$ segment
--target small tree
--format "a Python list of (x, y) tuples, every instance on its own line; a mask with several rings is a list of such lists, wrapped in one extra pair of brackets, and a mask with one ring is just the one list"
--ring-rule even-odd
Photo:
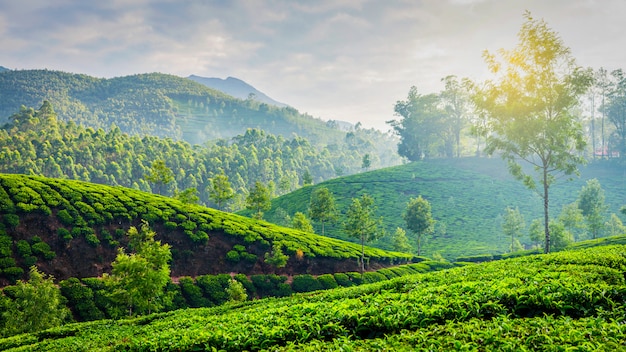
[(327, 187), (320, 187), (312, 192), (309, 207), (309, 216), (315, 221), (321, 222), (322, 228), (322, 236), (325, 236), (325, 222), (334, 222), (337, 218), (337, 211), (334, 197)]
[(155, 185), (156, 193), (161, 195), (165, 194), (165, 187), (170, 183), (174, 181), (174, 175), (171, 169), (168, 168), (163, 160), (159, 159), (160, 160), (156, 160), (152, 163), (150, 171), (144, 177), (145, 180)]
[(281, 244), (277, 242), (273, 244), (271, 252), (265, 253), (265, 262), (277, 268), (281, 268), (286, 266), (289, 257), (282, 252), (282, 248)]
[(532, 243), (533, 243), (533, 247), (538, 247), (542, 244), (544, 239), (544, 235), (543, 224), (541, 219), (534, 219), (531, 223), (529, 227), (529, 237)]
[(407, 205), (403, 218), (405, 221), (408, 229), (412, 231), (417, 237), (417, 243), (418, 255), (421, 255), (421, 244), (422, 236), (432, 233), (434, 229), (435, 222), (432, 217), (430, 203), (419, 195), (418, 198), (412, 198)]
[(19, 280), (12, 291), (14, 298), (1, 314), (4, 321), (6, 322), (4, 328), (4, 334), (8, 336), (28, 332), (33, 332), (57, 326), (62, 324), (70, 314), (69, 310), (65, 307), (64, 300), (58, 287), (54, 284), (53, 277), (46, 278), (45, 275), (38, 271), (33, 265), (30, 269), (30, 276), (28, 282)]
[(592, 180), (588, 180), (579, 193), (578, 201), (578, 205), (585, 219), (588, 228), (592, 234), (592, 238), (595, 239), (604, 226), (604, 213), (608, 208), (605, 204), (605, 198), (604, 193), (598, 180), (593, 178)]
[(558, 222), (562, 223), (569, 232), (573, 235), (576, 240), (580, 240), (585, 234), (585, 229), (586, 229), (584, 217), (581, 210), (576, 202), (574, 202), (563, 206), (562, 210), (557, 219)]
[(175, 198), (186, 204), (198, 204), (200, 199), (198, 195), (198, 191), (196, 188), (192, 187), (186, 189), (181, 192), (177, 192), (175, 195)]
[(227, 288), (226, 287), (226, 292), (228, 296), (230, 302), (242, 302), (247, 300), (248, 296), (244, 287), (242, 283), (234, 279), (231, 279)]
[(344, 230), (350, 237), (360, 239), (362, 249), (361, 254), (361, 273), (364, 273), (364, 244), (378, 239), (384, 235), (384, 232), (378, 230), (381, 225), (382, 227), (382, 217), (378, 219), (373, 218), (376, 210), (373, 198), (367, 194), (363, 194), (360, 198), (354, 198), (345, 216)]
[(370, 168), (371, 164), (371, 161), (370, 154), (365, 154), (362, 159), (362, 166), (360, 167), (366, 171)]
[(259, 220), (263, 218), (263, 212), (271, 209), (271, 198), (269, 189), (263, 185), (260, 181), (256, 181), (254, 187), (251, 189), (249, 194), (246, 198), (246, 207), (247, 209), (255, 211), (254, 218)]
[(172, 257), (169, 245), (154, 240), (156, 233), (149, 228), (148, 223), (144, 221), (139, 232), (134, 226), (128, 230), (129, 248), (135, 253), (127, 254), (121, 247), (115, 260), (112, 264), (112, 271), (110, 275), (105, 275), (104, 279), (111, 292), (110, 296), (113, 301), (123, 305), (128, 309), (129, 316), (156, 311), (164, 306), (168, 299), (164, 291), (167, 284), (170, 280), (170, 269), (168, 264)]
[(314, 233), (314, 231), (313, 227), (311, 223), (304, 213), (300, 212), (296, 212), (291, 220), (291, 227), (305, 232)]
[(510, 247), (510, 251), (513, 252), (521, 249), (518, 238), (521, 234), (525, 226), (524, 219), (518, 208), (513, 209), (509, 207), (505, 208), (505, 213), (503, 217), (502, 229), (505, 236), (510, 237), (511, 241)]
[(309, 186), (313, 184), (313, 178), (311, 174), (308, 169), (306, 169), (302, 177), (303, 186)]
[(609, 236), (614, 236), (619, 235), (626, 234), (626, 226), (624, 226), (621, 220), (615, 213), (611, 214), (610, 220), (605, 223), (605, 227), (607, 232)]
[(393, 235), (392, 240), (392, 248), (394, 251), (410, 253), (414, 248), (410, 244), (405, 230), (399, 227), (397, 227)]
[(230, 183), (227, 174), (226, 176), (222, 169), (221, 173), (212, 178), (210, 182), (210, 186), (207, 187), (209, 194), (209, 198), (214, 201), (217, 205), (219, 210), (223, 210), (223, 205), (234, 197), (235, 193)]

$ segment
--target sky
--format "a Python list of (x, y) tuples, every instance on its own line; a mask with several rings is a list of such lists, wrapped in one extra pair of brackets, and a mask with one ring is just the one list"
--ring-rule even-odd
[(150, 72), (160, 72), (186, 77), (192, 74), (205, 77), (235, 77), (245, 81), (274, 99), (290, 105), (302, 112), (326, 120), (348, 121), (387, 131), (391, 127), (385, 122), (396, 118), (393, 109), (396, 102), (405, 99), (411, 86), (415, 86), (421, 94), (438, 93), (443, 87), (441, 79), (449, 75), (478, 81), (490, 78), (482, 57), (484, 50), (514, 49), (526, 9), (536, 18), (541, 18), (563, 39), (580, 66), (611, 69), (626, 68), (626, 21), (622, 18), (626, 12), (626, 0), (290, 0), (115, 0), (95, 1), (73, 0), (0, 0), (0, 65), (12, 69), (49, 69), (107, 78)]

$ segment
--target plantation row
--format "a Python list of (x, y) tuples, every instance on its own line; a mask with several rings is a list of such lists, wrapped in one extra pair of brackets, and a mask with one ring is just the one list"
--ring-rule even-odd
[(348, 350), (564, 350), (570, 348), (589, 350), (623, 350), (626, 346), (623, 336), (626, 332), (626, 282), (623, 274), (626, 269), (626, 247), (618, 245), (532, 256), (468, 266), (424, 274), (411, 275), (367, 285), (336, 289), (278, 299), (268, 299), (210, 308), (181, 310), (122, 321), (102, 321), (69, 325), (32, 334), (26, 334), (0, 340), (0, 349), (21, 348), (37, 351), (99, 350), (103, 351), (250, 350), (336, 350), (341, 347)]
[[(263, 260), (263, 254), (276, 244), (280, 245), (288, 256), (301, 259), (322, 257), (337, 259), (360, 259), (360, 249), (358, 245), (303, 232), (200, 206), (185, 204), (173, 199), (120, 187), (112, 187), (76, 181), (19, 175), (0, 175), (0, 215), (3, 225), (0, 229), (0, 276), (12, 280), (20, 278), (30, 265), (52, 259), (62, 253), (55, 253), (51, 248), (66, 248), (78, 243), (86, 243), (95, 250), (103, 246), (113, 252), (115, 247), (119, 246), (127, 229), (141, 219), (148, 221), (151, 226), (160, 226), (164, 233), (158, 234), (164, 238), (177, 233), (183, 233), (197, 249), (208, 244), (210, 232), (224, 234), (240, 245), (224, 253), (213, 253), (222, 257), (211, 259), (233, 264), (243, 261), (242, 268), (252, 268), (254, 264)], [(365, 255), (372, 260), (390, 263), (406, 262), (412, 259), (413, 255), (368, 248)], [(37, 216), (45, 228), (25, 229), (20, 226), (22, 219), (30, 216)], [(32, 235), (35, 231), (43, 233), (37, 237)], [(172, 266), (176, 266), (176, 255)], [(51, 224), (60, 224), (56, 228)]]
[[(272, 274), (247, 276), (243, 274), (231, 275), (227, 274), (199, 276), (195, 278), (187, 277), (178, 278), (177, 283), (170, 282), (166, 287), (164, 294), (167, 302), (163, 311), (169, 311), (181, 309), (219, 306), (233, 300), (228, 288), (233, 279), (241, 283), (248, 299), (254, 299), (270, 297), (285, 297), (293, 294), (373, 283), (397, 277), (450, 268), (453, 264), (433, 261), (425, 261), (418, 263), (399, 266), (361, 274), (356, 272), (326, 274), (315, 277), (309, 274), (295, 275), (290, 281), (287, 276)], [(111, 299), (111, 289), (101, 278), (71, 278), (59, 282), (61, 293), (66, 300), (74, 321), (84, 322), (108, 318), (117, 319), (127, 316), (127, 307), (118, 303)], [(7, 286), (1, 292), (5, 295), (0, 294), (0, 307), (10, 305), (16, 286)], [(2, 336), (2, 327), (4, 323), (0, 314), (0, 336)]]

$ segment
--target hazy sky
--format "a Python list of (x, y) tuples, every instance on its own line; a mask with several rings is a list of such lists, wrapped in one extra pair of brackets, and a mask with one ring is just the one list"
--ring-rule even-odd
[(510, 49), (515, 46), (524, 11), (529, 10), (534, 17), (544, 19), (550, 27), (559, 33), (576, 58), (579, 65), (611, 69), (626, 68), (626, 0), (314, 0), (304, 1), (272, 0), (110, 0), (96, 1), (74, 0), (0, 0), (0, 65), (13, 69), (45, 68), (106, 78), (146, 72), (163, 72), (185, 77), (192, 74), (208, 77), (237, 77), (251, 84), (271, 97), (324, 120), (333, 119), (360, 122), (365, 126), (387, 130), (386, 121), (394, 118), (393, 107), (396, 101), (405, 98), (411, 85), (415, 85), (422, 94), (437, 92), (443, 87), (439, 80), (449, 74), (480, 80), (487, 77), (481, 55), (483, 50)]

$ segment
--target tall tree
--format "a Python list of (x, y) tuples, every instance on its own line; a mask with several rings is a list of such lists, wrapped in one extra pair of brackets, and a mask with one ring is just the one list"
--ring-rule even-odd
[(461, 154), (461, 133), (466, 124), (468, 107), (467, 106), (469, 98), (467, 92), (453, 74), (442, 79), (445, 85), (445, 89), (441, 92), (440, 96), (442, 105), (447, 117), (447, 125), (454, 139), (455, 148), (454, 152), (457, 158), (459, 158)]
[(418, 255), (421, 255), (421, 247), (422, 237), (433, 232), (435, 222), (432, 216), (430, 203), (420, 195), (418, 198), (411, 198), (408, 203), (405, 211), (403, 217), (408, 229), (414, 233), (417, 237), (417, 245)]
[(361, 263), (361, 273), (365, 271), (364, 258), (364, 245), (369, 242), (381, 238), (385, 233), (378, 229), (382, 226), (382, 218), (375, 218), (375, 213), (376, 209), (373, 198), (367, 194), (363, 194), (360, 198), (353, 198), (352, 202), (347, 211), (345, 217), (345, 221), (343, 225), (344, 229), (348, 236), (359, 239), (362, 247), (360, 265)]
[[(491, 53), (485, 51), (484, 58), (491, 72), (497, 76), (496, 80), (488, 80), (480, 86), (476, 85), (473, 97), (478, 112), (488, 119), (487, 143), (486, 151), (490, 154), (499, 153), (507, 161), (510, 173), (543, 198), (545, 243), (544, 252), (550, 252), (549, 207), (549, 190), (559, 176), (578, 173), (578, 165), (586, 162), (580, 154), (584, 150), (585, 144), (582, 126), (572, 112), (572, 108), (578, 104), (578, 98), (591, 86), (592, 78), (587, 71), (577, 66), (570, 52), (556, 32), (550, 29), (544, 21), (534, 19), (527, 11), (524, 16), (526, 20), (518, 34), (519, 40), (517, 47), (510, 51), (500, 50), (501, 62)], [(520, 160), (530, 164), (537, 173), (529, 173), (520, 166)], [(537, 182), (543, 188), (538, 190)]]
[(387, 121), (393, 128), (400, 138), (400, 142), (398, 145), (398, 153), (411, 161), (423, 160), (422, 159), (431, 157), (431, 150), (438, 139), (441, 129), (444, 113), (439, 107), (440, 100), (438, 95), (434, 94), (424, 95), (419, 94), (416, 87), (412, 86), (408, 94), (407, 100), (397, 102), (394, 109), (396, 115), (400, 116), (401, 120), (395, 120)]
[(150, 171), (144, 177), (145, 180), (155, 185), (157, 194), (165, 195), (166, 186), (170, 183), (174, 181), (174, 175), (171, 169), (167, 167), (164, 160), (158, 159), (153, 162), (151, 166)]
[(112, 270), (110, 275), (103, 278), (111, 290), (111, 298), (128, 309), (129, 316), (157, 311), (167, 304), (168, 299), (164, 291), (167, 284), (170, 280), (170, 273), (169, 262), (172, 258), (170, 246), (154, 239), (156, 234), (145, 221), (139, 230), (135, 227), (131, 227), (128, 231), (130, 254), (126, 253), (123, 248), (118, 249), (118, 254), (112, 265)]
[(255, 211), (254, 218), (259, 219), (263, 219), (263, 212), (271, 209), (271, 201), (270, 190), (264, 185), (260, 181), (256, 181), (254, 186), (246, 198), (246, 207), (247, 209)]
[(587, 227), (591, 233), (593, 239), (597, 238), (604, 225), (604, 214), (608, 208), (605, 204), (605, 197), (604, 192), (598, 180), (596, 179), (592, 179), (587, 181), (586, 185), (580, 190), (578, 197), (578, 206), (582, 213), (587, 224)]
[(394, 251), (405, 252), (410, 252), (414, 249), (410, 244), (408, 239), (406, 235), (406, 231), (401, 227), (397, 227), (393, 235), (392, 240), (392, 248)]
[(523, 216), (517, 207), (513, 209), (513, 208), (508, 207), (505, 209), (505, 213), (503, 217), (502, 229), (505, 236), (511, 238), (510, 251), (513, 252), (522, 249), (518, 239), (522, 232), (525, 227), (525, 224)]
[(606, 106), (606, 112), (609, 120), (615, 127), (614, 135), (617, 142), (617, 150), (619, 151), (621, 159), (626, 160), (626, 76), (622, 70), (619, 69), (612, 72), (611, 74), (613, 81), (612, 87), (608, 95), (608, 103)]
[(223, 210), (224, 204), (235, 196), (235, 192), (231, 186), (228, 176), (221, 169), (221, 173), (212, 178), (210, 182), (210, 186), (208, 188), (209, 198), (217, 204), (219, 210)]
[(325, 223), (335, 221), (337, 218), (337, 211), (334, 197), (327, 187), (320, 187), (312, 192), (309, 207), (309, 216), (315, 221), (319, 221), (322, 226), (322, 236), (325, 236)]

